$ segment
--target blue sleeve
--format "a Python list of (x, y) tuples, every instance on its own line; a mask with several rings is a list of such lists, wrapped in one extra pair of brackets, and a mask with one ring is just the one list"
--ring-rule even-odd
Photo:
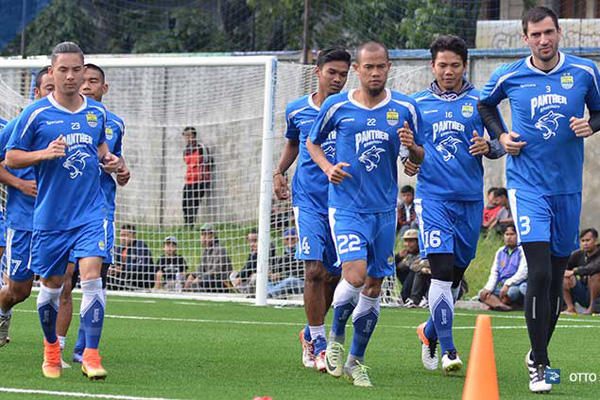
[(286, 129), (285, 136), (288, 139), (292, 139), (298, 140), (300, 135), (300, 131), (294, 122), (294, 115), (291, 114), (296, 110), (291, 109), (291, 104), (287, 105), (285, 114), (287, 127)]
[(100, 145), (105, 142), (106, 142), (106, 136), (107, 118), (108, 118), (107, 111), (104, 109), (102, 125), (102, 128), (99, 137), (98, 145)]
[(491, 106), (497, 106), (503, 99), (507, 97), (504, 85), (504, 81), (509, 73), (506, 66), (501, 66), (495, 70), (490, 79), (481, 91), (480, 94), (480, 101), (486, 105)]
[(0, 132), (0, 160), (4, 160), (6, 156), (6, 147), (13, 131), (16, 120), (10, 120), (12, 121), (8, 122)]
[(330, 96), (323, 104), (319, 113), (313, 125), (309, 135), (311, 142), (318, 145), (322, 144), (327, 138), (330, 132), (335, 131), (335, 120), (334, 116), (335, 110), (330, 110), (334, 104)]
[(590, 77), (591, 82), (589, 84), (590, 87), (586, 95), (585, 101), (587, 106), (590, 111), (600, 111), (600, 75), (595, 63), (590, 63), (593, 70), (593, 74)]
[(34, 140), (36, 133), (36, 127), (37, 125), (35, 120), (37, 115), (32, 112), (32, 108), (27, 107), (19, 117), (11, 134), (5, 149), (8, 150), (15, 149), (27, 151), (31, 151), (33, 146)]
[(424, 132), (421, 111), (420, 113), (419, 107), (416, 101), (411, 98), (412, 104), (414, 105), (415, 109), (416, 118), (413, 119), (416, 121), (409, 125), (414, 133), (414, 139), (416, 144), (423, 147), (424, 141)]
[(125, 133), (125, 126), (122, 120), (121, 119), (121, 124), (119, 125), (120, 131), (114, 146), (114, 150), (113, 154), (117, 155), (118, 157), (122, 157), (122, 139)]

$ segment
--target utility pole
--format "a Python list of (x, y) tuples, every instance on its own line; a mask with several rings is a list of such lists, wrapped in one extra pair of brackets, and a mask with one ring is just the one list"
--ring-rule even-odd
[(21, 48), (21, 55), (24, 60), (26, 57), (25, 49), (26, 45), (26, 36), (25, 32), (26, 26), (26, 12), (27, 0), (22, 0), (22, 21), (21, 42), (20, 44)]
[(309, 22), (310, 20), (310, 0), (304, 0), (304, 15), (303, 38), (303, 45), (301, 63), (304, 64), (309, 64), (309, 56), (310, 46), (309, 42), (310, 40), (310, 36), (309, 32), (310, 26)]

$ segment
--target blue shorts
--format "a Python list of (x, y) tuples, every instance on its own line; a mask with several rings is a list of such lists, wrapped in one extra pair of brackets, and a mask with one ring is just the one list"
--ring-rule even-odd
[[(114, 264), (114, 252), (115, 226), (115, 221), (106, 220), (107, 244), (107, 254), (103, 260), (103, 264)], [(69, 259), (68, 262), (74, 264), (77, 269), (78, 265), (76, 262), (76, 258), (72, 250), (69, 255)]]
[(426, 258), (430, 254), (454, 254), (454, 265), (460, 268), (466, 268), (475, 257), (483, 215), (483, 201), (449, 201), (429, 199), (415, 199), (415, 211), (418, 215), (420, 235), (419, 244), (422, 258)]
[(6, 247), (7, 240), (6, 233), (6, 226), (4, 218), (0, 218), (0, 247)]
[(64, 275), (71, 250), (75, 259), (87, 257), (100, 257), (105, 258), (107, 255), (107, 224), (106, 220), (95, 220), (79, 227), (68, 230), (33, 230), (32, 245), (31, 270), (43, 278), (48, 278), (55, 275)]
[(7, 274), (10, 279), (17, 282), (22, 282), (30, 280), (34, 277), (34, 273), (30, 269), (31, 241), (32, 234), (30, 231), (22, 230), (14, 230), (10, 228), (6, 228), (7, 237), (5, 255), (3, 258), (4, 266), (7, 270)]
[(296, 260), (320, 261), (331, 275), (337, 276), (341, 276), (341, 266), (338, 265), (336, 252), (327, 215), (321, 214), (305, 208), (293, 207), (299, 239), (296, 252)]
[(336, 251), (340, 263), (357, 260), (367, 260), (367, 275), (374, 278), (381, 278), (395, 274), (394, 250), (396, 223), (396, 211), (376, 213), (359, 213), (329, 208), (329, 219), (336, 245)]
[(560, 257), (568, 257), (573, 251), (579, 247), (579, 223), (581, 211), (581, 193), (547, 196), (538, 193), (516, 189), (508, 190), (510, 206), (517, 230), (519, 244), (525, 242), (549, 242), (551, 246), (551, 254)]

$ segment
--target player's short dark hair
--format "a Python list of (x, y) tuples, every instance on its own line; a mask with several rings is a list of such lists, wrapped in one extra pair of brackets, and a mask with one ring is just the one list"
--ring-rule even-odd
[(386, 56), (386, 60), (389, 60), (389, 53), (387, 47), (383, 44), (379, 42), (375, 41), (369, 41), (364, 43), (359, 46), (356, 52), (356, 62), (359, 63), (360, 61), (360, 55), (363, 50), (371, 52), (374, 52), (379, 50), (382, 49), (384, 50)]
[(86, 68), (94, 70), (100, 73), (102, 77), (102, 83), (106, 82), (105, 81), (105, 73), (103, 69), (97, 65), (92, 63), (87, 63), (83, 65), (86, 67)]
[(551, 17), (557, 30), (559, 29), (559, 24), (557, 14), (551, 9), (547, 7), (541, 6), (536, 6), (524, 12), (522, 19), (522, 24), (523, 32), (526, 36), (528, 32), (528, 23), (536, 23), (541, 21), (547, 17)]
[(125, 230), (130, 231), (133, 233), (136, 233), (136, 226), (133, 224), (123, 224), (121, 227), (121, 231)]
[(38, 89), (38, 90), (41, 89), (42, 79), (44, 75), (48, 74), (48, 73), (50, 66), (45, 66), (38, 71), (35, 78), (35, 87), (39, 88)]
[(583, 238), (586, 234), (591, 233), (594, 238), (597, 239), (598, 239), (598, 231), (594, 228), (588, 228), (581, 231), (580, 238)]
[(499, 188), (495, 187), (492, 187), (488, 189), (487, 194), (488, 196), (493, 193), (495, 193), (495, 191)]
[(433, 41), (430, 47), (431, 56), (434, 63), (438, 53), (445, 51), (450, 51), (460, 56), (464, 64), (466, 64), (468, 59), (468, 48), (466, 42), (461, 38), (457, 36), (453, 35), (442, 35)]
[(512, 223), (508, 223), (510, 224), (505, 225), (502, 231), (502, 234), (505, 234), (508, 229), (511, 228), (512, 228), (515, 233), (517, 232), (515, 225)]
[(410, 193), (414, 194), (414, 188), (410, 185), (405, 185), (401, 188), (400, 193)]
[(79, 54), (83, 63), (84, 58), (84, 54), (80, 47), (74, 42), (66, 41), (59, 44), (55, 46), (51, 55), (51, 63), (53, 66), (57, 59), (60, 54)]
[(323, 67), (327, 63), (337, 61), (341, 61), (346, 62), (349, 66), (351, 63), (351, 57), (350, 53), (346, 50), (342, 48), (328, 48), (318, 52), (317, 60), (316, 64), (319, 68)]
[(494, 193), (494, 196), (497, 197), (503, 196), (508, 197), (508, 193), (506, 188), (497, 188)]
[(197, 136), (197, 132), (195, 128), (191, 126), (188, 126), (184, 128), (183, 133), (187, 132), (188, 131), (192, 133), (195, 138)]

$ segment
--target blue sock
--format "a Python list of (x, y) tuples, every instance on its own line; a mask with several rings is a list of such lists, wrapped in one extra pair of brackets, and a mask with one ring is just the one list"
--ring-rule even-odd
[(428, 321), (427, 321), (424, 329), (424, 333), (427, 338), (434, 341), (438, 340), (437, 333), (435, 330), (435, 326), (431, 317), (429, 317)]
[(60, 294), (63, 288), (49, 288), (41, 284), (39, 293), (37, 299), (37, 306), (39, 317), (46, 341), (49, 343), (55, 343), (58, 339), (56, 332), (56, 323), (59, 306)]
[(380, 306), (380, 297), (372, 298), (360, 293), (360, 298), (353, 315), (353, 319), (354, 333), (350, 351), (350, 355), (360, 359), (364, 358), (365, 351), (368, 343), (378, 321)]
[(84, 345), (86, 344), (85, 337), (85, 326), (80, 316), (80, 322), (77, 341), (74, 348), (74, 353), (81, 354), (82, 354), (86, 346)]
[(100, 278), (81, 282), (82, 294), (82, 299), (80, 312), (81, 322), (84, 326), (85, 338), (85, 344), (86, 348), (97, 349), (99, 344), (103, 325), (105, 309), (105, 300), (104, 293), (102, 289), (102, 280)]
[(345, 280), (341, 280), (337, 286), (334, 293), (333, 306), (334, 307), (333, 320), (329, 340), (338, 342), (339, 343), (344, 343), (345, 339), (345, 330), (346, 324), (353, 312), (359, 300), (359, 297), (362, 287), (355, 287), (351, 285)]
[(429, 305), (434, 327), (438, 337), (442, 354), (450, 350), (455, 350), (455, 346), (453, 342), (452, 334), (453, 316), (453, 306), (454, 302), (451, 287), (452, 282), (443, 281), (432, 278), (429, 293)]
[(304, 337), (305, 341), (310, 342), (312, 341), (312, 337), (311, 336), (309, 326), (307, 322), (304, 332)]

